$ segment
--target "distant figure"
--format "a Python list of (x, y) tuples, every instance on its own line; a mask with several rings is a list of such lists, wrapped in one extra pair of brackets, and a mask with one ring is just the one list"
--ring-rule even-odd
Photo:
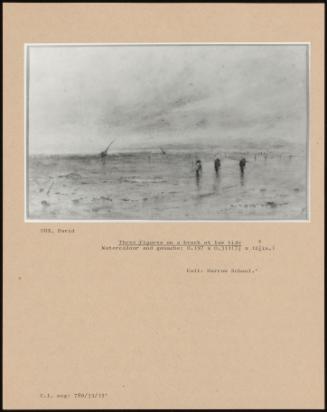
[(195, 164), (196, 176), (199, 177), (201, 175), (202, 171), (202, 164), (200, 160), (197, 160)]
[(214, 162), (214, 169), (215, 167), (216, 174), (218, 174), (221, 164), (221, 162), (219, 158), (216, 158)]
[(200, 160), (197, 160), (195, 164), (196, 180), (196, 184), (198, 189), (200, 189), (200, 184), (202, 172), (202, 165)]
[(244, 174), (244, 170), (246, 163), (247, 162), (245, 158), (242, 158), (239, 163), (240, 169), (242, 175)]

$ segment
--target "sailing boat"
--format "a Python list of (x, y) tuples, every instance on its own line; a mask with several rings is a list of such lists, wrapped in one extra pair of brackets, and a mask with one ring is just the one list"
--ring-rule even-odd
[(110, 147), (113, 143), (115, 140), (113, 140), (106, 148), (105, 150), (100, 153), (100, 157), (103, 158), (107, 156), (107, 153)]

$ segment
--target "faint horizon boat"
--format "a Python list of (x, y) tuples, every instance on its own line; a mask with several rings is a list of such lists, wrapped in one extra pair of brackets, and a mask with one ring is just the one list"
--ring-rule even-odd
[(106, 149), (101, 152), (100, 151), (100, 156), (101, 158), (105, 158), (107, 155), (109, 149), (114, 142), (116, 140), (113, 140), (106, 148)]
[(160, 147), (161, 153), (165, 155), (166, 155), (166, 151), (164, 150)]

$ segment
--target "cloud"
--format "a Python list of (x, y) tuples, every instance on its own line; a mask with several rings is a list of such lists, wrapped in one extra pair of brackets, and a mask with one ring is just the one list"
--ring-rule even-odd
[(119, 137), (116, 148), (126, 149), (145, 145), (150, 142), (184, 144), (196, 137), (209, 144), (213, 136), (229, 134), (234, 139), (254, 139), (267, 141), (276, 135), (291, 142), (304, 143), (306, 138), (306, 46), (267, 46), (217, 45), (213, 46), (67, 47), (32, 47), (30, 54), (30, 148), (32, 152), (96, 152), (103, 147), (112, 136)]

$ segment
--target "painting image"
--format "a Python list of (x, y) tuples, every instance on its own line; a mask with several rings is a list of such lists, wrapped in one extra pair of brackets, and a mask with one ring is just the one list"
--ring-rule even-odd
[(281, 43), (173, 44), (34, 44), (25, 45), (25, 101), (26, 177), (25, 216), (27, 220), (82, 221), (230, 221), (308, 220), (308, 153), (309, 45)]

